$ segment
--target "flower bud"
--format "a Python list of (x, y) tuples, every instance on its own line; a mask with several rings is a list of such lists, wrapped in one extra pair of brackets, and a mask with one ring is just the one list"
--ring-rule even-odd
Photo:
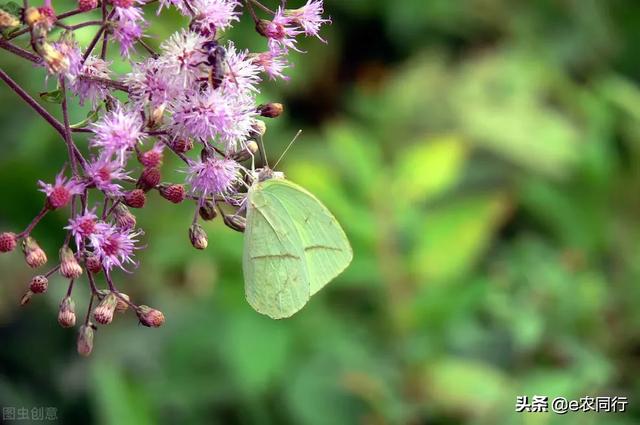
[(61, 275), (68, 279), (76, 279), (81, 276), (83, 272), (82, 268), (78, 262), (72, 250), (65, 244), (59, 251), (60, 263), (60, 271)]
[(217, 213), (214, 202), (210, 200), (206, 200), (199, 208), (199, 215), (203, 220), (208, 221), (215, 219), (217, 215)]
[(186, 197), (186, 193), (183, 185), (176, 184), (168, 185), (164, 184), (159, 186), (159, 191), (161, 196), (166, 199), (175, 204), (181, 203)]
[(266, 20), (260, 18), (256, 23), (255, 28), (258, 33), (263, 36), (267, 38), (277, 39), (281, 39), (285, 37), (285, 29), (283, 25)]
[(102, 264), (99, 258), (96, 256), (92, 254), (87, 254), (86, 258), (85, 259), (85, 265), (88, 270), (92, 273), (94, 274), (98, 273), (102, 271)]
[(148, 119), (147, 125), (151, 130), (158, 127), (162, 124), (164, 116), (165, 105), (160, 105), (160, 106), (153, 108), (150, 115)]
[(119, 313), (124, 313), (129, 308), (129, 304), (130, 298), (127, 294), (123, 293), (119, 293), (117, 297), (117, 302), (116, 306), (115, 311)]
[(253, 140), (249, 140), (246, 144), (245, 148), (239, 151), (234, 153), (231, 158), (236, 162), (240, 162), (244, 161), (248, 159), (258, 151), (258, 146), (257, 142)]
[(118, 203), (114, 208), (113, 213), (116, 220), (117, 226), (123, 229), (133, 229), (136, 225), (136, 218), (124, 204)]
[(117, 297), (113, 292), (109, 292), (100, 302), (94, 310), (93, 314), (96, 321), (101, 324), (106, 325), (112, 322), (114, 313), (117, 305)]
[(46, 65), (48, 70), (52, 73), (60, 73), (64, 72), (69, 69), (70, 63), (69, 58), (64, 54), (55, 48), (50, 43), (46, 42), (46, 41), (37, 46), (37, 50), (40, 55), (43, 59)]
[[(127, 294), (119, 292), (120, 293), (113, 293), (116, 296), (117, 302), (115, 309), (116, 312), (121, 313), (125, 312), (128, 309), (129, 305), (130, 298)], [(98, 290), (97, 294), (99, 299), (102, 300), (110, 294), (112, 294), (111, 290)]]
[(201, 150), (200, 155), (201, 161), (204, 162), (214, 157), (215, 157), (214, 150), (206, 146)]
[(37, 268), (42, 266), (47, 262), (47, 258), (46, 254), (32, 237), (28, 236), (22, 243), (22, 248), (27, 264), (32, 268)]
[(20, 25), (20, 20), (15, 16), (4, 10), (0, 10), (0, 30), (4, 31), (3, 30), (15, 27)]
[(89, 324), (80, 326), (79, 333), (77, 343), (77, 352), (81, 355), (86, 357), (90, 355), (93, 349), (94, 331), (93, 325), (90, 322)]
[(282, 113), (284, 109), (283, 103), (279, 103), (271, 102), (273, 103), (262, 104), (257, 107), (257, 111), (261, 116), (269, 118), (275, 118), (279, 117)]
[(38, 8), (34, 7), (30, 7), (23, 11), (23, 17), (24, 21), (29, 27), (33, 27), (36, 23), (40, 22), (43, 18)]
[(261, 120), (254, 120), (250, 132), (250, 137), (254, 139), (258, 138), (265, 135), (267, 130), (267, 127), (265, 122)]
[(137, 183), (137, 187), (145, 192), (147, 192), (155, 187), (160, 183), (161, 177), (161, 173), (159, 168), (145, 168), (142, 173)]
[(195, 223), (190, 226), (189, 231), (189, 236), (192, 246), (197, 249), (202, 250), (206, 249), (208, 245), (208, 238), (206, 232), (199, 224)]
[(172, 145), (173, 150), (174, 150), (179, 153), (185, 153), (189, 151), (193, 148), (193, 143), (191, 139), (185, 138), (180, 138), (182, 139), (177, 139), (173, 141), (171, 145)]
[(92, 10), (98, 7), (98, 0), (79, 0), (78, 3), (78, 9), (82, 12), (86, 12), (90, 10)]
[(23, 296), (22, 297), (20, 301), (21, 306), (24, 306), (30, 302), (32, 297), (34, 294), (31, 290), (27, 290)]
[(145, 305), (141, 305), (137, 307), (136, 312), (141, 324), (148, 327), (159, 327), (163, 325), (165, 321), (164, 315), (161, 311), (151, 308)]
[(225, 224), (230, 228), (236, 231), (240, 232), (244, 232), (246, 225), (246, 220), (243, 216), (235, 215), (223, 215), (223, 220)]
[(144, 191), (140, 189), (136, 189), (126, 193), (124, 197), (124, 203), (128, 206), (132, 208), (143, 208), (146, 201), (146, 197)]
[(66, 296), (62, 301), (59, 308), (58, 319), (59, 324), (63, 327), (67, 328), (75, 326), (76, 320), (75, 307), (75, 303), (70, 296)]
[(17, 244), (17, 238), (15, 234), (10, 232), (5, 232), (0, 234), (0, 253), (4, 253), (12, 251), (16, 248)]
[(43, 293), (47, 291), (48, 285), (48, 278), (43, 275), (38, 275), (33, 277), (30, 283), (29, 289), (32, 293), (37, 294)]
[(139, 162), (147, 168), (154, 168), (158, 167), (162, 164), (163, 158), (163, 152), (162, 145), (156, 144), (153, 148), (145, 152), (141, 152), (138, 156)]

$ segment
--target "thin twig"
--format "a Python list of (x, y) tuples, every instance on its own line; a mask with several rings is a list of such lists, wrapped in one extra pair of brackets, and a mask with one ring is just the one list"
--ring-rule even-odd
[(46, 205), (45, 205), (41, 211), (34, 218), (24, 231), (15, 236), (19, 239), (30, 235), (32, 231), (35, 227), (48, 212), (49, 210)]
[(261, 3), (255, 0), (250, 0), (251, 2), (264, 11), (273, 15), (275, 15), (275, 12), (267, 7)]
[[(44, 108), (20, 86), (13, 80), (0, 68), (0, 78), (33, 109), (53, 127), (64, 139), (65, 137), (65, 129), (63, 125)], [(80, 159), (82, 156), (79, 150), (76, 147), (75, 153), (83, 163), (85, 158)]]
[(68, 112), (66, 86), (64, 76), (59, 79), (60, 88), (62, 93), (62, 104), (61, 104), (63, 116), (64, 132), (65, 143), (67, 144), (68, 153), (72, 169), (74, 176), (79, 176), (78, 170), (77, 159), (75, 153), (77, 149), (73, 141), (71, 133)]
[(0, 40), (0, 48), (4, 49), (19, 56), (32, 62), (38, 64), (42, 64), (43, 61), (42, 58), (28, 51), (9, 42), (4, 40)]
[(123, 91), (129, 93), (129, 87), (124, 83), (106, 78), (98, 77), (87, 75), (80, 75), (79, 78), (81, 79), (93, 81), (112, 88)]

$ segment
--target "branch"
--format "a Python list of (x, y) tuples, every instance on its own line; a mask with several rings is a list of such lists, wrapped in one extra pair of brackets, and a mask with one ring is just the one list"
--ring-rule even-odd
[[(43, 118), (65, 139), (65, 129), (63, 125), (44, 108), (20, 86), (13, 80), (0, 68), (0, 78), (33, 109)], [(84, 162), (84, 159), (77, 148), (75, 148), (75, 155)]]
[(38, 64), (42, 64), (43, 61), (42, 58), (28, 51), (9, 42), (4, 40), (0, 40), (0, 48), (4, 49), (19, 56), (32, 62)]

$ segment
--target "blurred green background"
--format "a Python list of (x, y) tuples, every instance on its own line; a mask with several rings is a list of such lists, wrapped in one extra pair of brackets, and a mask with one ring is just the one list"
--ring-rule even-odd
[[(117, 275), (118, 286), (135, 300), (164, 310), (168, 323), (158, 330), (143, 328), (130, 313), (97, 332), (94, 355), (88, 360), (75, 354), (76, 331), (59, 328), (55, 314), (67, 284), (56, 277), (47, 292), (22, 309), (17, 303), (32, 275), (17, 253), (0, 257), (0, 406), (56, 406), (60, 424), (136, 424), (640, 424), (640, 243), (640, 53), (640, 2), (617, 0), (400, 0), (325, 0), (334, 23), (323, 32), (329, 44), (305, 40), (306, 55), (295, 54), (290, 83), (266, 84), (262, 100), (284, 102), (285, 116), (268, 124), (267, 149), (274, 160), (300, 127), (304, 133), (280, 166), (290, 178), (316, 194), (339, 218), (352, 242), (355, 258), (350, 268), (291, 319), (275, 322), (254, 312), (244, 300), (241, 267), (242, 236), (215, 221), (206, 225), (211, 244), (205, 252), (194, 251), (186, 238), (192, 206), (173, 206), (155, 195), (138, 215), (148, 248), (139, 254), (143, 266), (133, 275)], [(35, 181), (51, 180), (65, 160), (66, 151), (55, 132), (4, 87), (0, 88), (0, 189), (0, 230), (21, 230), (43, 204)], [(590, 414), (514, 413), (517, 395), (579, 396), (625, 395), (631, 399), (626, 414)], [(0, 51), (0, 65), (33, 93), (46, 90), (41, 71)], [(53, 259), (63, 238), (64, 212), (49, 215), (34, 233)], [(152, 21), (150, 44), (155, 45), (185, 22), (171, 11)], [(261, 50), (264, 45), (246, 18), (229, 36), (241, 46)], [(165, 160), (165, 179), (181, 180), (180, 162)], [(81, 287), (75, 297), (81, 312), (85, 305), (86, 289)], [(73, 118), (80, 121), (88, 109), (75, 108)], [(96, 29), (87, 29), (79, 39), (85, 44)], [(55, 1), (58, 12), (74, 5)], [(127, 65), (117, 61), (115, 68), (125, 72)]]

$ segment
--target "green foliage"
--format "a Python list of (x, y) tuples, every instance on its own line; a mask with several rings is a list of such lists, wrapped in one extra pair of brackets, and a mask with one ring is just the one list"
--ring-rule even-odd
[[(244, 300), (241, 271), (242, 235), (230, 231), (218, 220), (206, 224), (211, 244), (205, 252), (194, 252), (186, 236), (193, 211), (152, 196), (153, 210), (141, 210), (138, 222), (147, 230), (141, 270), (133, 276), (116, 276), (120, 287), (132, 296), (165, 311), (167, 326), (154, 330), (138, 327), (131, 315), (118, 317), (113, 325), (98, 331), (94, 358), (89, 361), (75, 357), (72, 332), (56, 328), (55, 313), (63, 282), (52, 279), (51, 292), (20, 311), (15, 304), (30, 276), (16, 256), (0, 256), (0, 341), (0, 400), (3, 405), (56, 405), (64, 423), (144, 424), (151, 423), (352, 424), (356, 423), (575, 424), (635, 424), (640, 416), (634, 403), (640, 396), (635, 369), (639, 343), (640, 238), (640, 90), (637, 83), (640, 10), (633, 1), (517, 2), (498, 0), (372, 2), (327, 0), (333, 20), (325, 46), (310, 40), (303, 48), (310, 53), (298, 56), (289, 87), (273, 86), (263, 97), (285, 103), (286, 115), (270, 124), (265, 142), (271, 158), (276, 158), (299, 127), (305, 131), (281, 164), (288, 178), (315, 194), (342, 223), (355, 251), (352, 265), (291, 319), (276, 322), (256, 314)], [(41, 207), (42, 197), (35, 190), (35, 179), (50, 179), (66, 159), (62, 141), (8, 90), (0, 90), (3, 143), (0, 171), (3, 193), (0, 228), (22, 228)], [(514, 414), (516, 395), (567, 396), (622, 394), (631, 398), (629, 414)], [(40, 73), (2, 54), (2, 68), (25, 84), (33, 94), (43, 90)], [(56, 252), (65, 215), (55, 213), (40, 226), (35, 235), (49, 253)], [(164, 14), (151, 28), (160, 40), (170, 33), (179, 17)], [(164, 180), (182, 180), (178, 161), (166, 160)], [(264, 47), (247, 26), (234, 29), (249, 46)], [(72, 123), (86, 119), (89, 107), (72, 109)], [(57, 105), (44, 105), (57, 113)]]

